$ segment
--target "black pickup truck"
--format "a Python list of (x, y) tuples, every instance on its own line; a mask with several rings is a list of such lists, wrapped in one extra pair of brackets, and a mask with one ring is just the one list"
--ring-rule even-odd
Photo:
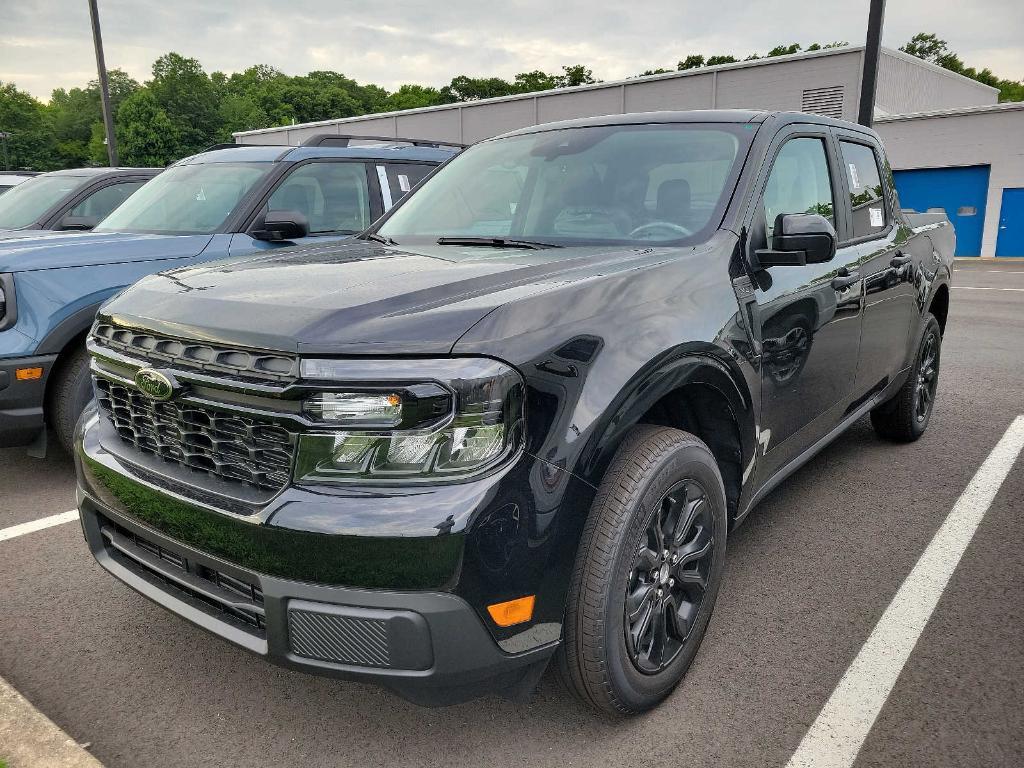
[(552, 659), (568, 688), (599, 709), (629, 714), (653, 707), (679, 683), (704, 637), (721, 582), (728, 534), (769, 491), (863, 415), (884, 439), (909, 442), (923, 434), (932, 412), (949, 299), (953, 231), (942, 217), (901, 212), (879, 137), (861, 126), (804, 114), (714, 111), (611, 116), (533, 127), (482, 142), (446, 164), (355, 241), (282, 250), (149, 276), (105, 304), (89, 337), (96, 401), (78, 425), (77, 450), (81, 518), (91, 551), (107, 570), (146, 596), (214, 633), (278, 663), (316, 673), (378, 682), (417, 702), (436, 705), (487, 693), (526, 694)]

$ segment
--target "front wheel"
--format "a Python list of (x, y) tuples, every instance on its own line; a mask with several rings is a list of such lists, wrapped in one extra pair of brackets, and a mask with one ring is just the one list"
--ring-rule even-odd
[(68, 354), (52, 375), (54, 379), (50, 386), (49, 418), (59, 443), (68, 453), (72, 452), (77, 421), (93, 396), (89, 365), (89, 356), (83, 344)]
[(568, 597), (562, 646), (558, 650), (557, 667), (564, 684), (583, 701), (611, 713), (632, 714), (652, 708), (672, 692), (690, 665), (703, 638), (715, 603), (724, 565), (727, 519), (724, 487), (716, 461), (705, 444), (690, 433), (664, 427), (640, 425), (629, 434), (618, 451), (600, 487), (584, 529)]
[(934, 406), (938, 380), (942, 335), (937, 319), (933, 315), (928, 314), (913, 365), (906, 381), (894, 397), (871, 412), (871, 422), (877, 434), (887, 439), (899, 442), (911, 442), (917, 440), (927, 428)]

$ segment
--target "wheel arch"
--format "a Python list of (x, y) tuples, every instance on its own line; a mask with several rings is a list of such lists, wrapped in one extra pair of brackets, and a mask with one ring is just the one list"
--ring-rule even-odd
[(928, 311), (935, 316), (939, 323), (940, 330), (944, 336), (949, 308), (949, 286), (945, 283), (941, 283), (935, 289), (928, 305)]
[(635, 377), (612, 405), (581, 456), (577, 466), (578, 474), (595, 487), (599, 485), (611, 461), (626, 435), (635, 425), (646, 423), (667, 426), (690, 432), (705, 442), (715, 457), (725, 482), (730, 524), (735, 519), (743, 481), (754, 458), (756, 445), (753, 402), (744, 378), (736, 367), (718, 357), (720, 350), (716, 348), (669, 356), (650, 366)]

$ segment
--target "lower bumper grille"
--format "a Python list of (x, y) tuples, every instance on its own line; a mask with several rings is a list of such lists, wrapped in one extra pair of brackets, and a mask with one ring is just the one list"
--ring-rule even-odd
[(237, 578), (189, 559), (101, 516), (100, 527), (108, 554), (123, 566), (149, 580), (158, 582), (161, 586), (197, 608), (235, 624), (261, 638), (266, 636), (266, 628), (263, 593), (260, 586)]
[(290, 639), (293, 652), (300, 656), (338, 663), (363, 666), (382, 667), (391, 667), (391, 655), (386, 621), (331, 614), (292, 608), (288, 613)]
[(96, 395), (102, 412), (111, 422), (119, 437), (139, 450), (199, 472), (205, 473), (275, 493), (288, 483), (294, 450), (289, 433), (279, 426), (253, 418), (219, 412), (188, 404), (155, 401), (128, 387), (97, 376), (95, 380)]

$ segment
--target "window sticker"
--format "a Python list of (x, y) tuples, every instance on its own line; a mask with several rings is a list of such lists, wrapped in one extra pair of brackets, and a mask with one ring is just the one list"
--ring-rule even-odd
[(882, 209), (873, 207), (869, 209), (869, 218), (871, 227), (880, 227), (884, 226), (884, 219)]
[(398, 181), (401, 192), (408, 192), (411, 190), (411, 186), (410, 181), (408, 175), (402, 174), (398, 174)]
[(850, 180), (851, 186), (855, 189), (859, 189), (861, 185), (856, 165), (853, 163), (848, 163), (848, 167), (850, 176)]

